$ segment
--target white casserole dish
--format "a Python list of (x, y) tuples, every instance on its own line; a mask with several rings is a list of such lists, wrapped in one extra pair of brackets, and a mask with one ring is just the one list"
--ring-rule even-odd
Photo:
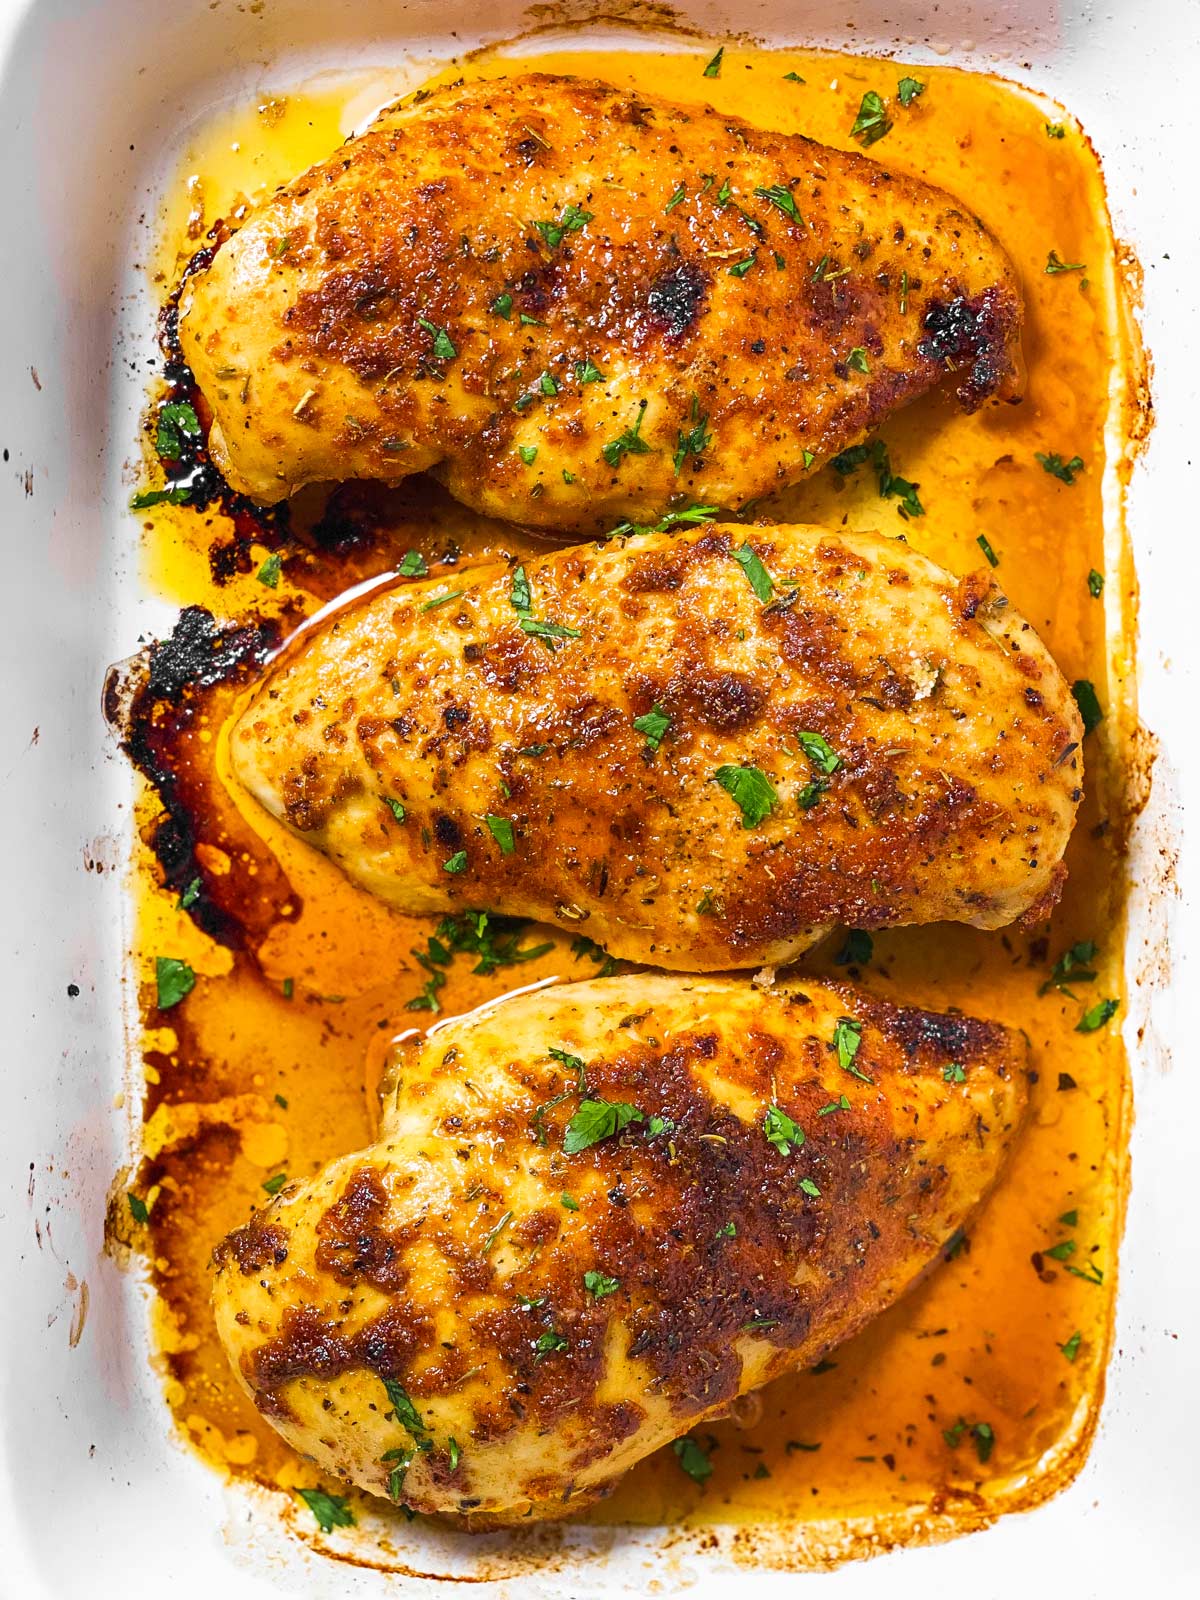
[[(501, 1537), (474, 1540), (413, 1528), (404, 1579), (327, 1560), (291, 1535), (268, 1503), (222, 1484), (174, 1439), (149, 1354), (145, 1290), (103, 1254), (104, 1211), (112, 1177), (134, 1150), (138, 1087), (126, 1082), (125, 1029), (137, 997), (122, 987), (128, 923), (123, 884), (132, 778), (99, 716), (99, 689), (107, 665), (171, 619), (138, 592), (137, 523), (127, 514), (127, 474), (152, 356), (153, 310), (142, 271), (153, 204), (186, 126), (226, 97), (293, 82), (319, 68), (435, 58), (554, 19), (509, 0), (481, 9), (465, 0), (414, 3), (196, 0), (0, 0), (0, 347), (6, 352), (0, 396), (1, 490), (7, 542), (4, 827), (13, 848), (3, 905), (6, 1005), (3, 1260), (21, 1276), (5, 1298), (2, 1325), (3, 1595), (108, 1597), (169, 1579), (177, 1596), (444, 1594), (433, 1573), (484, 1579), (487, 1593), (719, 1592), (739, 1554), (733, 1528), (709, 1551), (670, 1530), (577, 1529), (531, 1533), (514, 1561)], [(914, 1593), (933, 1584), (991, 1597), (1033, 1581), (1038, 1591), (1107, 1598), (1149, 1581), (1158, 1597), (1189, 1591), (1200, 1565), (1194, 1489), (1200, 1296), (1187, 1157), (1200, 1114), (1200, 1089), (1185, 1052), (1200, 1030), (1200, 988), (1189, 971), (1200, 934), (1196, 868), (1179, 847), (1188, 806), (1200, 815), (1200, 745), (1195, 736), (1200, 653), (1189, 605), (1200, 581), (1190, 483), (1200, 356), (1200, 252), (1187, 177), (1194, 134), (1187, 70), (1200, 65), (1200, 9), (1171, 0), (1140, 0), (1097, 18), (1087, 0), (867, 1), (847, 25), (842, 5), (702, 2), (678, 8), (698, 27), (994, 69), (1059, 98), (1084, 124), (1104, 159), (1117, 234), (1136, 248), (1146, 272), (1145, 339), (1155, 359), (1156, 429), (1130, 490), (1129, 525), (1141, 582), (1141, 715), (1163, 744), (1134, 849), (1128, 1032), (1137, 1118), (1115, 1350), (1101, 1431), (1080, 1480), (1048, 1506), (969, 1539), (843, 1569), (823, 1582), (838, 1595)], [(738, 1580), (759, 1597), (783, 1590), (786, 1574), (741, 1570)], [(561, 8), (581, 28), (600, 6), (577, 0)], [(614, 8), (638, 20), (664, 11), (634, 0)]]

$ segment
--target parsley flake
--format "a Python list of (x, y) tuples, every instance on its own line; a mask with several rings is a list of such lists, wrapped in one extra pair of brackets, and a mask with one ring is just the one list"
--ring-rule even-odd
[(776, 1104), (772, 1103), (764, 1115), (763, 1132), (768, 1142), (783, 1156), (789, 1155), (793, 1149), (802, 1149), (806, 1137), (803, 1129), (797, 1125), (793, 1119)]
[(960, 1063), (949, 1063), (943, 1067), (943, 1078), (946, 1083), (953, 1084), (963, 1084), (966, 1080), (966, 1072)]
[(1104, 719), (1104, 714), (1093, 684), (1088, 680), (1080, 679), (1072, 683), (1072, 693), (1083, 722), (1085, 736), (1091, 733)]
[(577, 380), (582, 384), (605, 381), (603, 375), (589, 357), (574, 363), (574, 370)]
[(397, 570), (400, 576), (412, 578), (428, 576), (429, 569), (425, 559), (419, 551), (412, 549), (406, 553)]
[(1045, 274), (1055, 274), (1086, 270), (1086, 263), (1067, 263), (1062, 261), (1054, 250), (1050, 250), (1044, 270)]
[(586, 1290), (594, 1299), (600, 1299), (615, 1293), (619, 1288), (619, 1280), (596, 1270), (591, 1270), (584, 1273), (583, 1279)]
[(157, 415), (155, 448), (159, 457), (165, 460), (179, 461), (184, 452), (184, 440), (200, 438), (201, 428), (194, 407), (187, 401), (174, 401), (163, 404)]
[(663, 209), (667, 215), (686, 198), (686, 184), (681, 182)]
[(267, 1194), (273, 1196), (279, 1193), (288, 1180), (287, 1172), (280, 1172), (272, 1176), (263, 1182), (261, 1186)]
[(609, 1137), (617, 1135), (632, 1123), (644, 1121), (644, 1112), (627, 1102), (613, 1102), (596, 1099), (584, 1099), (568, 1123), (564, 1134), (563, 1149), (565, 1155), (577, 1154)]
[(644, 735), (646, 740), (646, 749), (652, 754), (657, 751), (670, 725), (670, 716), (655, 702), (650, 711), (635, 719), (632, 725), (634, 730)]
[(130, 1212), (135, 1222), (141, 1225), (147, 1224), (149, 1217), (149, 1209), (145, 1201), (135, 1193), (129, 1192), (127, 1198)]
[(689, 454), (698, 461), (704, 450), (711, 445), (713, 436), (707, 431), (708, 413), (700, 414), (698, 406), (698, 397), (693, 393), (691, 399), (690, 418), (691, 426), (689, 430), (678, 429), (678, 443), (673, 460), (675, 476), (679, 475)]
[(505, 320), (510, 317), (513, 304), (513, 296), (505, 291), (494, 298), (489, 307), (491, 312)]
[(1075, 1031), (1082, 1033), (1094, 1032), (1105, 1026), (1119, 1010), (1119, 1001), (1115, 998), (1106, 998), (1096, 1003), (1085, 1011), (1076, 1026)]
[(864, 347), (854, 347), (849, 354), (846, 361), (847, 368), (869, 376), (870, 370), (867, 353)]
[(567, 1350), (569, 1346), (569, 1341), (565, 1336), (552, 1329), (542, 1333), (534, 1343), (535, 1360), (541, 1360), (552, 1353)]
[(336, 1526), (351, 1526), (355, 1524), (355, 1518), (345, 1497), (330, 1495), (319, 1489), (308, 1489), (300, 1488), (296, 1492), (313, 1513), (321, 1532), (328, 1533)]
[(689, 1436), (673, 1441), (672, 1449), (680, 1468), (695, 1481), (702, 1484), (710, 1477), (713, 1471), (713, 1466), (706, 1452), (696, 1440)]
[(797, 739), (803, 751), (813, 766), (827, 776), (832, 776), (841, 766), (841, 759), (827, 742), (821, 734), (809, 731), (798, 731)]
[(742, 827), (747, 830), (756, 827), (772, 812), (778, 802), (778, 794), (770, 779), (756, 766), (737, 766), (726, 764), (719, 767), (714, 774), (715, 781), (731, 796), (742, 813)]
[(466, 849), (461, 849), (455, 853), (443, 863), (443, 870), (452, 875), (459, 875), (466, 869), (468, 860)]
[(457, 351), (446, 330), (439, 327), (426, 318), (418, 318), (418, 325), (433, 337), (433, 353), (436, 359), (444, 362), (453, 359), (457, 356)]
[(1035, 452), (1035, 458), (1047, 473), (1070, 487), (1074, 483), (1076, 474), (1084, 469), (1084, 462), (1077, 454), (1066, 461), (1057, 451), (1046, 454)]
[(719, 77), (723, 59), (724, 48), (722, 45), (703, 69), (703, 77), (711, 79)]
[(773, 581), (759, 557), (748, 542), (736, 549), (731, 549), (730, 554), (742, 569), (757, 598), (764, 604), (771, 600), (774, 590)]
[(514, 827), (512, 821), (508, 818), (489, 814), (484, 817), (484, 821), (496, 843), (497, 843), (503, 856), (514, 854), (515, 846)]
[(799, 225), (804, 226), (804, 219), (789, 188), (782, 184), (775, 184), (769, 187), (759, 187), (754, 190), (754, 195), (766, 201), (784, 214), (792, 221)]
[(800, 1180), (799, 1187), (805, 1194), (812, 1198), (820, 1198), (821, 1192), (815, 1181), (808, 1177), (805, 1177)]
[(986, 535), (980, 534), (976, 540), (988, 563), (993, 569), (999, 565), (999, 558)]
[(281, 553), (276, 552), (269, 555), (261, 565), (256, 574), (257, 581), (264, 586), (273, 589), (278, 587), (283, 558)]
[(1078, 1353), (1082, 1339), (1082, 1330), (1076, 1330), (1065, 1342), (1058, 1347), (1065, 1358), (1070, 1362), (1074, 1362)]
[(616, 468), (627, 454), (650, 454), (651, 446), (641, 438), (640, 432), (648, 402), (643, 399), (639, 404), (638, 416), (633, 426), (627, 428), (615, 439), (604, 444), (601, 453), (606, 463), (611, 467)]
[(160, 956), (156, 960), (155, 976), (156, 980), (156, 1002), (158, 1010), (167, 1010), (180, 1003), (192, 990), (195, 984), (195, 973), (188, 963), (180, 959)]
[(1105, 585), (1105, 576), (1094, 568), (1089, 571), (1087, 581), (1088, 589), (1092, 598), (1101, 598)]
[(840, 1067), (861, 1081), (870, 1084), (874, 1081), (854, 1064), (861, 1045), (862, 1024), (855, 1019), (843, 1018), (836, 1023), (833, 1040), (833, 1044)]
[(892, 124), (887, 116), (883, 100), (877, 92), (870, 90), (863, 95), (858, 113), (850, 130), (850, 135), (866, 148), (883, 137), (890, 131)]
[(594, 214), (571, 202), (562, 211), (557, 221), (549, 222), (538, 221), (533, 224), (544, 240), (548, 248), (555, 250), (568, 233), (580, 231), (594, 218)]
[(899, 80), (897, 87), (898, 97), (901, 105), (906, 108), (912, 104), (915, 99), (925, 92), (926, 87), (925, 83), (908, 76)]

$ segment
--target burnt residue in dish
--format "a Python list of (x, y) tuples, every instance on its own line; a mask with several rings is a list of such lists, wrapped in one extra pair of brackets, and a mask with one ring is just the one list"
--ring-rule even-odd
[[(220, 804), (209, 745), (241, 687), (257, 674), (280, 639), (279, 624), (260, 621), (221, 625), (206, 608), (186, 607), (168, 639), (153, 642), (133, 658), (110, 669), (104, 689), (104, 712), (125, 753), (155, 790), (163, 814), (149, 825), (148, 843), (159, 864), (165, 885), (179, 896), (180, 905), (207, 936), (236, 951), (251, 948), (278, 917), (280, 905), (296, 903), (286, 879), (230, 807)], [(230, 863), (227, 871), (216, 872), (204, 865), (205, 859)]]

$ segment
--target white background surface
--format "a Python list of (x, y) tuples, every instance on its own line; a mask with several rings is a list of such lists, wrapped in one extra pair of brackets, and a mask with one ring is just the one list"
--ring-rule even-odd
[[(452, 50), (481, 37), (520, 30), (521, 5), (440, 0), (268, 0), (257, 12), (228, 0), (0, 0), (0, 595), (3, 666), (0, 820), (7, 851), (0, 891), (0, 1153), (0, 1593), (4, 1600), (115, 1596), (169, 1583), (175, 1598), (446, 1594), (446, 1585), (363, 1572), (314, 1556), (242, 1494), (231, 1495), (171, 1439), (158, 1381), (148, 1369), (141, 1290), (102, 1257), (105, 1194), (129, 1148), (131, 1105), (113, 1110), (124, 1080), (121, 961), (127, 931), (121, 887), (131, 778), (103, 727), (98, 697), (105, 668), (166, 619), (136, 592), (135, 527), (120, 470), (136, 436), (153, 320), (138, 302), (137, 223), (168, 165), (175, 130), (230, 93), (287, 83), (317, 64), (348, 67)], [(1142, 587), (1142, 718), (1163, 742), (1152, 804), (1141, 829), (1134, 873), (1142, 887), (1130, 947), (1131, 978), (1161, 974), (1164, 921), (1170, 916), (1171, 984), (1139, 984), (1128, 1021), (1136, 1104), (1132, 1197), (1122, 1261), (1118, 1336), (1101, 1434), (1081, 1479), (1048, 1507), (947, 1547), (899, 1554), (821, 1578), (738, 1572), (738, 1588), (761, 1600), (805, 1584), (838, 1600), (952, 1589), (982, 1600), (1015, 1592), (1090, 1597), (1196, 1594), (1200, 1560), (1196, 1491), (1200, 1484), (1200, 1255), (1196, 1244), (1200, 903), (1194, 852), (1175, 855), (1185, 809), (1200, 818), (1200, 562), (1194, 455), (1200, 409), (1200, 227), (1197, 222), (1195, 82), (1200, 71), (1200, 6), (1193, 0), (993, 0), (989, 3), (727, 1), (684, 8), (714, 32), (727, 23), (768, 38), (988, 66), (1056, 95), (1080, 118), (1104, 158), (1118, 235), (1134, 242), (1146, 273), (1145, 337), (1155, 360), (1156, 431), (1133, 485), (1130, 522)], [(651, 1534), (601, 1530), (585, 1540), (612, 1550), (604, 1563), (577, 1569), (551, 1560), (540, 1577), (471, 1588), (482, 1597), (600, 1593), (728, 1589), (730, 1577), (693, 1555), (657, 1564)], [(488, 1545), (446, 1537), (425, 1570), (468, 1569)], [(77, 1349), (68, 1340), (85, 1278), (91, 1306)], [(1157, 890), (1166, 850), (1180, 897)]]

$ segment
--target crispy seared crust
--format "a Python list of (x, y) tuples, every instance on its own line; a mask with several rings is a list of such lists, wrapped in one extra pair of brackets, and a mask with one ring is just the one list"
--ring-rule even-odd
[[(1018, 389), (1021, 297), (1011, 262), (981, 224), (951, 196), (867, 158), (599, 83), (535, 74), (444, 89), (396, 110), (268, 201), (188, 284), (181, 304), (180, 341), (214, 417), (210, 451), (234, 487), (269, 503), (314, 480), (398, 479), (435, 467), (457, 498), (492, 515), (564, 531), (601, 530), (626, 517), (652, 521), (668, 504), (697, 501), (733, 508), (798, 480), (951, 372), (964, 406)], [(640, 421), (631, 449), (615, 445)]]
[[(390, 587), (357, 602), (288, 649), (232, 732), (235, 773), (269, 810), (335, 859), (356, 882), (410, 913), (481, 907), (575, 926), (619, 956), (680, 970), (716, 970), (793, 959), (834, 923), (869, 928), (946, 920), (993, 928), (1053, 903), (1081, 789), (1080, 721), (1067, 685), (1037, 637), (988, 579), (955, 580), (899, 540), (791, 526), (744, 529), (717, 525), (684, 534), (648, 536), (559, 552), (527, 565), (531, 615), (579, 634), (547, 641), (523, 633), (510, 571), (492, 566), (453, 580)], [(779, 795), (775, 811), (752, 828), (715, 774), (724, 766), (758, 766)], [(732, 553), (748, 542), (773, 578), (774, 594), (764, 605)], [(801, 733), (821, 734), (841, 763), (828, 775), (802, 749)], [(670, 720), (656, 753), (633, 723), (657, 705)], [(490, 831), (512, 826), (512, 848)]]
[[(335, 1162), (308, 1184), (291, 1183), (264, 1213), (217, 1248), (215, 1302), (219, 1329), (235, 1368), (265, 1417), (321, 1468), (384, 1495), (397, 1457), (427, 1438), (402, 1475), (402, 1499), (420, 1511), (465, 1514), (475, 1526), (566, 1514), (605, 1491), (634, 1461), (775, 1375), (812, 1363), (875, 1316), (918, 1278), (992, 1185), (1025, 1108), (1026, 1045), (999, 1025), (896, 1007), (842, 985), (800, 982), (763, 994), (745, 982), (644, 975), (562, 986), (514, 998), (437, 1029), (402, 1058), (376, 1147)], [(552, 1047), (585, 1063), (587, 1097), (634, 1106), (643, 1119), (573, 1155), (564, 1151), (564, 1133), (582, 1101), (578, 1070), (548, 1053)], [(762, 1128), (772, 1102), (805, 1131), (782, 1152)], [(422, 1423), (420, 1436), (398, 1422), (382, 1379), (401, 1382)], [(852, 1074), (838, 1061), (834, 1031), (844, 1017), (862, 1029)], [(587, 1272), (617, 1280), (610, 1294), (589, 1292)], [(963, 1066), (964, 1082), (946, 1082), (950, 1062)], [(850, 1109), (818, 1113), (845, 1094)]]

